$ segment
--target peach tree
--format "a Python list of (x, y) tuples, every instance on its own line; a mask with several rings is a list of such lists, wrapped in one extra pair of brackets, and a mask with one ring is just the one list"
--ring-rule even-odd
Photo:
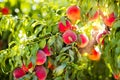
[(5, 80), (14, 80), (12, 79), (19, 80), (89, 80), (111, 80), (115, 79), (118, 80), (120, 77), (120, 62), (119, 55), (120, 51), (119, 48), (120, 48), (119, 44), (120, 42), (119, 38), (120, 18), (120, 4), (119, 0), (92, 0), (94, 1), (86, 0), (60, 0), (62, 1), (56, 0), (35, 0), (31, 1), (27, 0), (26, 1), (18, 0), (14, 1), (12, 0), (4, 1), (4, 0), (0, 2), (0, 61), (0, 79)]

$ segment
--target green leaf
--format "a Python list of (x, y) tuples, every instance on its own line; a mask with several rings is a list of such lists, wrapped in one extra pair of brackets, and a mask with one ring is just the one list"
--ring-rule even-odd
[(71, 58), (71, 62), (75, 61), (74, 60), (74, 55), (75, 53), (71, 50), (69, 50), (69, 54)]
[(65, 62), (66, 62), (65, 59), (67, 59), (66, 56), (61, 56), (59, 60), (60, 63)]
[(120, 20), (119, 20), (114, 23), (112, 28), (116, 28), (115, 29), (120, 27)]
[(118, 56), (117, 61), (118, 66), (117, 64), (117, 66), (120, 70), (120, 56)]
[(64, 78), (66, 80), (70, 80), (69, 76), (70, 72), (69, 70), (66, 70)]
[(42, 34), (40, 31), (39, 36), (42, 37), (46, 37), (47, 39), (47, 35), (51, 35), (51, 33), (46, 31), (47, 29), (44, 27), (42, 30)]
[(61, 53), (56, 57), (56, 61), (59, 61), (60, 60), (62, 56), (66, 55), (66, 53)]
[(37, 35), (41, 32), (43, 27), (45, 26), (42, 25), (37, 27), (36, 28), (34, 32), (36, 36)]
[(32, 46), (31, 51), (31, 55), (32, 53), (31, 60), (34, 65), (36, 64), (36, 54), (39, 48), (39, 47), (38, 43), (36, 43)]
[(70, 46), (66, 46), (68, 47), (63, 47), (60, 52), (61, 53), (65, 52), (66, 51), (72, 47)]
[(116, 47), (118, 48), (115, 48), (115, 54), (118, 55), (119, 55), (120, 51), (120, 47)]
[(66, 26), (66, 21), (64, 16), (62, 17), (61, 18), (62, 23)]
[(71, 78), (72, 80), (75, 79), (77, 72), (77, 70), (74, 70), (72, 73)]
[(48, 41), (48, 45), (51, 46), (55, 41), (55, 36), (51, 36), (49, 40)]
[(66, 67), (66, 63), (63, 63), (63, 64), (54, 69), (53, 73), (55, 76), (59, 76), (62, 75), (63, 72), (65, 67)]
[(55, 39), (57, 39), (56, 42), (57, 46), (56, 44), (57, 51), (60, 51), (63, 46), (63, 42), (61, 36), (59, 36)]
[(9, 48), (13, 47), (16, 43), (17, 42), (13, 41), (8, 44)]
[(63, 80), (63, 77), (61, 76), (57, 77), (56, 76), (54, 80)]
[(39, 44), (40, 49), (43, 49), (45, 47), (46, 43), (46, 39), (42, 39)]
[(52, 25), (52, 33), (55, 34), (58, 32), (58, 25), (54, 25), (53, 27)]
[(11, 67), (10, 67), (12, 71), (14, 68), (14, 66), (11, 59), (9, 59), (9, 63)]
[(52, 26), (46, 26), (46, 29), (47, 33), (51, 33), (52, 31)]

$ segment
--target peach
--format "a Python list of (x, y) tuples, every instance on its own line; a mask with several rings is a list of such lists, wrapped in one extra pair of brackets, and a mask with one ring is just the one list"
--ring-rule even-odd
[(5, 15), (9, 14), (9, 9), (6, 7), (5, 7), (1, 9), (2, 14)]
[(35, 67), (35, 74), (38, 78), (40, 80), (45, 80), (47, 76), (47, 72), (44, 66), (38, 65), (36, 66)]
[(28, 65), (28, 69), (30, 69), (34, 66), (33, 65), (31, 61)]
[(96, 11), (92, 18), (89, 20), (94, 20), (98, 18), (99, 16), (99, 11)]
[(112, 13), (108, 15), (108, 18), (107, 16), (104, 18), (103, 19), (104, 23), (108, 26), (111, 27), (115, 20), (115, 16), (114, 13)]
[(22, 64), (22, 68), (24, 72), (28, 72), (28, 67), (24, 64)]
[(58, 24), (58, 27), (60, 32), (63, 33), (67, 30), (71, 29), (71, 24), (67, 19), (66, 21), (66, 25), (63, 24), (61, 20)]
[(73, 5), (69, 7), (68, 8), (66, 11), (66, 16), (70, 19), (73, 24), (78, 20), (80, 20), (80, 8), (78, 6), (74, 5)]
[[(89, 42), (89, 40), (86, 34), (80, 34), (78, 40), (77, 46), (80, 48), (83, 48), (87, 46)], [(80, 42), (79, 43), (79, 41), (80, 41)]]
[(46, 56), (51, 56), (51, 51), (48, 47), (47, 44), (42, 50), (45, 52)]
[(106, 17), (100, 9), (99, 12), (102, 17), (105, 24), (106, 25), (110, 27), (112, 27), (113, 24), (115, 20), (115, 17), (114, 12), (111, 13), (107, 16)]
[(40, 50), (37, 52), (36, 59), (36, 65), (43, 65), (46, 61), (46, 56), (44, 51)]
[(108, 33), (105, 31), (101, 32), (99, 32), (96, 37), (96, 40), (98, 44), (102, 44), (100, 43), (104, 44), (104, 37), (102, 36), (104, 36)]
[(95, 61), (101, 60), (100, 59), (101, 53), (95, 49), (92, 49), (91, 54), (88, 55), (89, 59)]
[(18, 67), (19, 68), (16, 68), (13, 72), (14, 79), (15, 78), (17, 79), (22, 77), (26, 74), (25, 73), (23, 69)]
[(71, 30), (68, 30), (64, 32), (62, 36), (63, 40), (65, 44), (70, 44), (76, 41), (77, 40), (77, 36), (76, 33)]
[(29, 72), (29, 71), (33, 66), (32, 62), (30, 62), (27, 67), (23, 62), (22, 67), (22, 68), (25, 73)]
[(116, 80), (120, 79), (119, 78), (119, 74), (115, 74), (113, 75)]

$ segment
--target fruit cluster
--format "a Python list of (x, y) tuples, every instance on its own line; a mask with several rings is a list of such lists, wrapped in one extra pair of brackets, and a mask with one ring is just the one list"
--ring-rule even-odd
[[(115, 21), (115, 17), (114, 13), (112, 13), (106, 16), (106, 14), (105, 16), (101, 10), (96, 11), (96, 13), (92, 16), (94, 17), (90, 17), (88, 24), (91, 24), (92, 26), (91, 32), (89, 36), (87, 34), (84, 30), (87, 28), (86, 26), (82, 27), (77, 26), (77, 23), (81, 21), (81, 12), (79, 7), (75, 5), (68, 7), (66, 14), (67, 18), (63, 21), (59, 21), (58, 26), (58, 28), (60, 32), (62, 35), (63, 42), (67, 45), (72, 45), (70, 44), (75, 43), (79, 50), (81, 54), (87, 53), (89, 59), (95, 61), (96, 61), (100, 60), (101, 54), (100, 50), (99, 49), (98, 45), (103, 46), (104, 46), (104, 38), (107, 34), (111, 33), (110, 32), (109, 28), (110, 29)], [(44, 66), (43, 66), (47, 59), (47, 56), (51, 56), (51, 52), (52, 50), (48, 48), (47, 44), (42, 50), (38, 50), (36, 54), (36, 64), (34, 65), (30, 62), (26, 68), (24, 62), (21, 68), (20, 67), (16, 68), (13, 72), (14, 77), (17, 79), (23, 77), (26, 73), (31, 72), (35, 72), (35, 74), (38, 78), (40, 80), (45, 80), (47, 76), (47, 71)], [(48, 60), (48, 68), (52, 67), (51, 66), (51, 64)], [(102, 24), (101, 24), (98, 22), (97, 22), (100, 18), (102, 22), (103, 20)], [(100, 24), (100, 26), (98, 25)]]
[[(93, 16), (91, 17), (90, 18), (88, 24), (91, 24), (92, 25), (91, 34), (89, 37), (87, 35), (85, 31), (84, 31), (86, 27), (86, 26), (81, 28), (77, 28), (79, 27), (75, 24), (81, 20), (81, 12), (79, 7), (75, 5), (72, 5), (74, 6), (70, 6), (67, 10), (66, 13), (67, 19), (64, 21), (61, 20), (58, 24), (59, 31), (62, 33), (63, 42), (68, 45), (74, 42), (78, 45), (77, 46), (82, 54), (87, 53), (88, 53), (88, 58), (91, 60), (96, 60), (94, 61), (100, 60), (101, 53), (97, 45), (99, 44), (100, 45), (104, 46), (104, 39), (105, 35), (109, 34), (110, 32), (110, 30), (109, 30), (112, 26), (115, 20), (115, 16), (114, 13), (112, 13), (106, 16), (106, 14), (105, 16), (101, 10), (97, 10)], [(96, 21), (101, 20), (103, 21), (102, 24), (99, 22)], [(88, 26), (87, 28), (89, 29)], [(100, 23), (100, 27), (99, 25)]]
[(14, 78), (18, 79), (24, 76), (25, 75), (27, 74), (25, 73), (31, 72), (35, 72), (35, 74), (38, 78), (40, 80), (45, 80), (47, 76), (47, 71), (45, 67), (43, 65), (46, 61), (47, 60), (47, 56), (51, 56), (52, 55), (51, 50), (52, 49), (49, 49), (47, 45), (41, 50), (38, 50), (36, 54), (36, 65), (34, 66), (31, 61), (28, 65), (27, 67), (23, 62), (21, 69), (20, 67), (17, 67), (13, 72), (13, 74)]

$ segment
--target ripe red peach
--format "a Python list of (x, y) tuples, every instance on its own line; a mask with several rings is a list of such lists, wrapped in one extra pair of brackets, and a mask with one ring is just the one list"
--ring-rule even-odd
[(88, 56), (90, 60), (96, 61), (100, 60), (101, 53), (95, 49), (92, 49), (90, 54)]
[(76, 33), (71, 30), (68, 30), (64, 32), (62, 36), (63, 40), (65, 44), (70, 44), (76, 41), (77, 40), (77, 36)]
[(99, 16), (99, 11), (96, 11), (92, 18), (89, 20), (94, 20), (98, 18)]
[(73, 24), (78, 20), (80, 20), (80, 8), (78, 6), (74, 5), (73, 5), (69, 7), (68, 8), (66, 12), (66, 16), (70, 19)]
[(71, 29), (71, 24), (67, 19), (66, 21), (66, 25), (63, 24), (61, 20), (58, 24), (58, 27), (60, 32), (63, 33), (67, 30)]
[(46, 56), (44, 51), (40, 50), (37, 52), (36, 59), (36, 65), (43, 65), (46, 61)]
[(16, 68), (13, 72), (14, 79), (15, 78), (17, 79), (23, 77), (25, 74), (24, 70), (21, 68), (20, 67)]
[(48, 56), (51, 56), (52, 54), (51, 55), (51, 50), (49, 49), (47, 45), (42, 49), (45, 53), (47, 57)]
[(78, 37), (78, 43), (77, 44), (79, 48), (83, 48), (87, 46), (89, 42), (89, 40), (86, 34), (80, 34)]
[(5, 15), (9, 14), (9, 9), (6, 7), (5, 7), (1, 9), (2, 14)]
[(38, 65), (36, 66), (35, 67), (35, 71), (34, 69), (35, 73), (36, 77), (37, 76), (39, 80), (45, 80), (47, 76), (47, 72), (44, 66)]
[(118, 74), (114, 74), (113, 73), (114, 79), (118, 80), (120, 75)]
[(112, 13), (107, 16), (109, 17), (105, 16), (105, 18), (103, 18), (104, 23), (108, 26), (111, 27), (112, 27), (113, 24), (115, 20), (115, 16), (114, 13)]

